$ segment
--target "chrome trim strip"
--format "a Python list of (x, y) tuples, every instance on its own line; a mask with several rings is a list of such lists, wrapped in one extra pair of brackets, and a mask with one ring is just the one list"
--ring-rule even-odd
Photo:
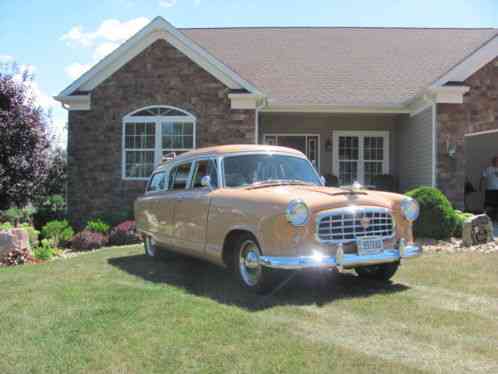
[(389, 249), (384, 249), (381, 253), (359, 256), (361, 255), (344, 253), (341, 251), (334, 256), (325, 256), (318, 254), (310, 256), (283, 257), (265, 256), (260, 256), (259, 260), (262, 265), (269, 268), (292, 270), (319, 268), (336, 268), (340, 270), (344, 268), (351, 268), (355, 267), (387, 263), (400, 261), (402, 259), (407, 259), (416, 257), (422, 254), (423, 250), (421, 246), (416, 244), (405, 245), (403, 243), (400, 249), (393, 248)]
[[(388, 214), (391, 216), (392, 226), (392, 233), (390, 236), (386, 236), (380, 237), (385, 240), (393, 239), (395, 235), (396, 229), (396, 225), (395, 220), (391, 213), (389, 209), (383, 207), (369, 206), (352, 206), (348, 206), (348, 207), (333, 209), (322, 211), (318, 213), (315, 219), (315, 238), (318, 242), (326, 244), (336, 244), (340, 243), (344, 244), (349, 243), (354, 243), (356, 239), (351, 239), (337, 240), (327, 239), (325, 240), (321, 239), (319, 234), (320, 228), (320, 221), (324, 218), (331, 216), (335, 216), (343, 214), (350, 214), (354, 215), (359, 212), (372, 213), (379, 213)], [(341, 226), (341, 228), (347, 228), (353, 226)]]

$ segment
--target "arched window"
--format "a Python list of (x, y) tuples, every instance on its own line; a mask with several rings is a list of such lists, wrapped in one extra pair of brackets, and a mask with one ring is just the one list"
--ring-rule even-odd
[(122, 175), (124, 179), (147, 179), (153, 171), (154, 167), (160, 163), (162, 156), (170, 152), (182, 153), (195, 148), (195, 132), (196, 118), (191, 114), (181, 109), (169, 106), (151, 106), (139, 109), (125, 116), (123, 120), (123, 139), (122, 143), (123, 155)]

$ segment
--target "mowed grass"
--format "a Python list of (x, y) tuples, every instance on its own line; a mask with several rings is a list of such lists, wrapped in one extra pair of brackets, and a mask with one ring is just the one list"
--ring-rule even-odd
[(404, 264), (390, 284), (363, 281), (351, 274), (336, 274), (332, 272), (297, 274), (276, 294), (264, 297), (252, 295), (241, 290), (228, 272), (206, 263), (180, 257), (169, 258), (158, 262), (144, 257), (141, 245), (112, 248), (70, 259), (54, 261), (46, 264), (0, 269), (0, 373), (191, 373), (299, 373), (304, 372), (373, 373), (460, 373), (477, 372), (498, 373), (498, 254), (431, 254)]

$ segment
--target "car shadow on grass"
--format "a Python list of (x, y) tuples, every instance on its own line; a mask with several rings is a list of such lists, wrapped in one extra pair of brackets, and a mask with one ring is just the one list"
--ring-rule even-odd
[(143, 255), (130, 255), (132, 256), (115, 257), (108, 259), (109, 264), (121, 270), (150, 282), (168, 285), (181, 288), (194, 295), (210, 298), (218, 302), (230, 305), (235, 305), (251, 311), (262, 310), (276, 306), (289, 305), (313, 305), (322, 306), (340, 299), (355, 298), (363, 298), (382, 293), (387, 294), (402, 292), (408, 289), (406, 285), (389, 282), (380, 282), (361, 279), (352, 273), (340, 273), (330, 270), (314, 271), (286, 272), (282, 281), (273, 292), (266, 295), (256, 295), (242, 288), (231, 273), (227, 270), (203, 261), (178, 255), (171, 255), (166, 258), (155, 260)]

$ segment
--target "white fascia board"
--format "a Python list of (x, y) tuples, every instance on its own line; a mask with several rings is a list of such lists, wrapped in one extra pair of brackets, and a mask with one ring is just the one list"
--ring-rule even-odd
[(463, 82), (473, 74), (498, 56), (498, 34), (494, 34), (496, 35), (490, 39), (479, 48), (459, 63), (453, 67), (441, 77), (432, 84), (430, 88), (435, 88), (443, 86), (449, 82)]
[(264, 96), (258, 94), (244, 93), (232, 93), (227, 95), (230, 100), (231, 104), (231, 109), (255, 109), (261, 104), (264, 99)]
[(271, 105), (271, 104), (266, 107), (261, 109), (261, 112), (276, 113), (374, 113), (372, 114), (380, 113), (410, 113), (410, 109), (403, 106), (347, 106), (325, 105)]
[(78, 79), (60, 93), (58, 97), (68, 96), (77, 90), (90, 91), (150, 45), (155, 41), (162, 38), (172, 45), (231, 89), (244, 89), (254, 93), (261, 93), (253, 85), (243, 79), (237, 74), (205, 50), (196, 44), (163, 18), (157, 16), (156, 18), (110, 54), (85, 73)]
[(54, 100), (61, 102), (63, 108), (70, 111), (77, 110), (90, 110), (91, 97), (90, 93), (86, 95), (60, 96), (53, 96)]
[(437, 87), (429, 89), (429, 93), (434, 97), (436, 103), (462, 104), (463, 104), (463, 96), (469, 91), (470, 87), (466, 86), (443, 86), (441, 87)]

